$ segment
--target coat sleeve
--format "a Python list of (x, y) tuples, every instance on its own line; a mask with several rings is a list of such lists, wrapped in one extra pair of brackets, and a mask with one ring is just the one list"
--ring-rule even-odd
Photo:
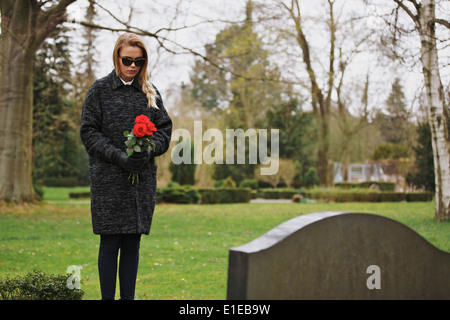
[(155, 145), (155, 156), (161, 155), (167, 151), (169, 147), (171, 139), (172, 131), (172, 125), (173, 127), (172, 121), (165, 108), (163, 102), (162, 98), (158, 90), (155, 87), (157, 94), (157, 105), (159, 109), (155, 111), (155, 125), (158, 131), (154, 132), (152, 141)]
[(86, 96), (82, 110), (80, 130), (80, 136), (83, 144), (88, 154), (94, 157), (100, 158), (108, 162), (112, 162), (112, 157), (114, 153), (120, 152), (120, 150), (114, 146), (106, 136), (102, 132), (102, 114), (101, 97), (98, 83), (94, 83), (89, 90)]

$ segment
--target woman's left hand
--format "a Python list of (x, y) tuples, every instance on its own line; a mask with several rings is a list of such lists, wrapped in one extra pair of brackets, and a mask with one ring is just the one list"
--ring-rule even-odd
[(153, 157), (154, 159), (154, 153), (153, 148), (149, 148), (149, 150), (144, 152), (135, 152), (130, 156), (138, 159), (145, 159), (145, 161), (143, 163), (144, 165), (148, 163)]

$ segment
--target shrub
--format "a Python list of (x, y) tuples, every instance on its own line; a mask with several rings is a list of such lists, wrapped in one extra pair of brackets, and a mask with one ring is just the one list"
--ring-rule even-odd
[(42, 186), (38, 184), (33, 183), (33, 187), (35, 192), (35, 194), (38, 200), (41, 200), (42, 199), (44, 194), (44, 190)]
[(309, 168), (305, 175), (304, 180), (304, 186), (307, 187), (312, 187), (318, 185), (319, 179), (317, 172), (315, 168), (311, 167), (312, 168)]
[(22, 277), (20, 275), (13, 278), (5, 277), (7, 278), (0, 279), (0, 296), (2, 300), (81, 300), (84, 293), (84, 291), (80, 289), (69, 289), (67, 286), (67, 281), (70, 275), (64, 275), (60, 274), (56, 275), (47, 274), (43, 272), (33, 271)]
[(200, 189), (198, 190), (201, 196), (201, 203), (204, 204), (227, 203), (238, 203), (249, 202), (252, 196), (251, 189), (247, 188), (240, 188), (228, 189), (224, 188), (220, 189), (217, 188), (213, 189), (208, 189)]
[(236, 184), (232, 178), (233, 177), (227, 177), (226, 179), (222, 179), (218, 180), (215, 181), (214, 186), (216, 188), (236, 188)]
[(200, 195), (197, 189), (189, 185), (183, 185), (181, 186), (177, 183), (170, 182), (166, 188), (157, 188), (157, 193), (156, 195), (157, 203), (162, 202), (169, 203), (186, 204), (190, 204), (199, 203)]
[(258, 180), (254, 179), (246, 179), (242, 181), (239, 186), (241, 188), (249, 188), (253, 190), (257, 190), (258, 188)]
[(204, 204), (212, 204), (219, 203), (219, 195), (217, 191), (217, 189), (199, 189), (199, 191), (201, 199), (201, 203)]
[(432, 192), (425, 192), (421, 193), (407, 193), (406, 196), (406, 200), (407, 202), (422, 201), (432, 201), (434, 197), (434, 193)]
[(297, 194), (292, 197), (292, 202), (297, 202), (295, 203), (304, 202), (303, 200), (304, 196), (301, 194)]

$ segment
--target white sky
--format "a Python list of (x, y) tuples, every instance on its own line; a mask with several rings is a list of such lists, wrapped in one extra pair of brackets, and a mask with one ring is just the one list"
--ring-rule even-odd
[[(122, 20), (128, 20), (130, 4), (135, 8), (131, 25), (153, 32), (163, 27), (177, 27), (195, 24), (202, 21), (219, 19), (236, 21), (244, 19), (244, 9), (246, 0), (229, 0), (225, 1), (215, 0), (116, 0), (112, 1), (98, 1)], [(397, 76), (401, 77), (406, 95), (411, 104), (423, 80), (420, 63), (413, 68), (400, 68), (395, 71), (378, 70), (377, 62), (362, 55), (359, 59), (359, 63), (353, 65), (354, 78), (356, 82), (361, 75), (366, 73), (369, 65), (374, 75), (381, 71), (375, 86), (385, 86), (384, 95), (373, 95), (374, 103), (378, 105), (384, 102), (389, 94), (392, 81)], [(164, 96), (168, 95), (171, 89), (189, 80), (189, 73), (194, 60), (192, 55), (173, 55), (164, 52), (161, 56), (156, 68), (152, 72), (152, 81), (160, 90)], [(170, 39), (201, 52), (205, 43), (213, 41), (216, 33), (226, 24), (214, 23), (204, 23), (198, 26), (169, 34)], [(113, 33), (109, 31), (98, 31), (98, 43), (96, 47), (99, 56), (97, 60), (99, 64), (97, 72), (99, 77), (106, 75), (113, 69), (112, 58), (111, 56), (115, 41), (119, 33)], [(88, 3), (87, 0), (78, 0), (69, 7), (69, 17), (82, 20)], [(120, 26), (104, 11), (99, 9), (100, 18), (98, 24), (114, 27)], [(315, 0), (313, 1), (301, 1), (302, 5), (307, 5), (306, 14), (323, 11), (317, 4), (321, 1)], [(447, 47), (446, 59), (447, 67), (440, 71), (444, 85), (448, 86), (450, 79), (449, 55)], [(155, 54), (156, 43), (153, 39), (146, 37), (145, 41), (149, 50), (149, 54)], [(353, 8), (362, 2), (360, 0), (343, 0), (349, 8)], [(450, 13), (450, 1), (443, 3), (442, 11)], [(376, 19), (371, 19), (368, 23), (368, 27), (376, 26)], [(376, 10), (377, 7), (360, 7), (364, 10)], [(176, 15), (177, 3), (179, 12), (177, 20), (172, 20)], [(254, 0), (255, 4), (266, 0)], [(386, 2), (386, 0), (375, 0), (379, 2)], [(312, 46), (317, 42), (310, 41)], [(387, 7), (378, 6), (382, 9)]]
[[(196, 24), (200, 21), (225, 18), (232, 19), (243, 19), (243, 9), (239, 4), (244, 3), (244, 0), (210, 1), (186, 0), (181, 1), (175, 0), (160, 0), (156, 1), (142, 0), (135, 1), (129, 0), (121, 1), (100, 1), (100, 3), (116, 14), (118, 18), (127, 21), (129, 13), (129, 3), (134, 4), (135, 9), (131, 25), (153, 32), (161, 28), (169, 27), (174, 16), (177, 3), (181, 3), (178, 16), (182, 18), (173, 23), (172, 27), (177, 27)], [(156, 69), (152, 71), (152, 80), (158, 88), (165, 91), (175, 84), (181, 84), (181, 81), (189, 81), (189, 72), (193, 63), (193, 55), (172, 55), (161, 50), (162, 54)], [(170, 34), (171, 39), (201, 52), (205, 44), (214, 40), (215, 35), (220, 29), (219, 24), (206, 23), (196, 27)], [(115, 42), (119, 34), (108, 31), (99, 31), (97, 36), (99, 56), (98, 76), (106, 75), (113, 69), (112, 58), (112, 53)], [(79, 0), (69, 7), (69, 18), (83, 19), (88, 2), (85, 0)], [(121, 27), (106, 12), (99, 10), (101, 24), (113, 27)], [(143, 37), (150, 54), (156, 55), (156, 41), (149, 37)]]

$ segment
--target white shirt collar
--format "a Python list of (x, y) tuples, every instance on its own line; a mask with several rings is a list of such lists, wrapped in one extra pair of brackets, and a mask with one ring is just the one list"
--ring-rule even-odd
[(126, 82), (121, 78), (119, 77), (125, 86), (126, 85), (131, 85), (133, 83), (134, 79), (133, 78), (130, 82)]

